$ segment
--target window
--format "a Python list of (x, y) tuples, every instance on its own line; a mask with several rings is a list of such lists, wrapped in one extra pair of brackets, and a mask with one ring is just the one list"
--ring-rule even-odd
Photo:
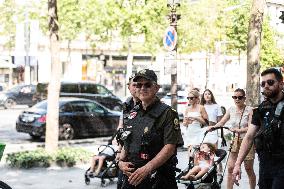
[(109, 90), (102, 86), (98, 85), (97, 84), (97, 89), (99, 94), (107, 95), (111, 95), (112, 94)]
[(80, 87), (81, 93), (98, 94), (97, 85), (89, 84), (80, 84)]
[(65, 93), (79, 93), (78, 85), (76, 84), (62, 84), (60, 92)]
[(76, 102), (72, 103), (73, 112), (85, 112), (85, 103), (83, 102)]
[(69, 103), (64, 105), (60, 108), (60, 112), (72, 112), (73, 110), (70, 104)]
[(103, 114), (104, 113), (104, 109), (102, 107), (95, 103), (90, 102), (86, 102), (86, 106), (87, 112), (93, 112)]

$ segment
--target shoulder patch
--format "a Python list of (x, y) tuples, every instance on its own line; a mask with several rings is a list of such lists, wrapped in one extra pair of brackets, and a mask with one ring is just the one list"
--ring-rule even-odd
[(174, 108), (171, 108), (172, 111), (177, 112)]
[(178, 118), (175, 118), (174, 121), (174, 129), (177, 130), (179, 129), (179, 122)]

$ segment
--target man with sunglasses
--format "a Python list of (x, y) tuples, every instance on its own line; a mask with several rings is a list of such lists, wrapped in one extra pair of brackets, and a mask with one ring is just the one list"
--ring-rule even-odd
[[(130, 92), (131, 96), (127, 98), (125, 102), (123, 104), (123, 113), (119, 121), (119, 124), (117, 129), (122, 129), (125, 122), (126, 124), (127, 122), (130, 111), (140, 102), (138, 96), (137, 98), (136, 89), (136, 82), (133, 81), (135, 74), (132, 74), (129, 78), (129, 80), (127, 84), (129, 92)], [(117, 189), (121, 189), (123, 183), (122, 178), (123, 178), (123, 174), (121, 170), (119, 170), (118, 175)], [(118, 153), (116, 159), (120, 159), (120, 153)], [(118, 146), (120, 147), (118, 151), (121, 151), (122, 145), (121, 147), (122, 143)], [(120, 142), (121, 142), (121, 138), (119, 138)], [(122, 131), (123, 133), (123, 130), (119, 130)], [(121, 134), (120, 132), (119, 134)]]
[(284, 112), (283, 108), (284, 102), (283, 85), (283, 77), (278, 70), (271, 68), (262, 72), (261, 75), (262, 79), (261, 86), (263, 90), (262, 94), (265, 96), (265, 100), (255, 109), (254, 109), (250, 125), (241, 145), (237, 160), (233, 171), (234, 181), (238, 186), (238, 180), (241, 179), (241, 164), (253, 143), (254, 141), (259, 160), (259, 189), (278, 189), (283, 188), (284, 184)]
[(176, 152), (177, 154), (177, 146), (181, 146), (183, 142), (179, 125), (178, 114), (169, 106), (161, 102), (156, 95), (159, 89), (159, 85), (157, 83), (157, 76), (153, 70), (145, 69), (138, 72), (135, 76), (133, 80), (136, 84), (136, 92), (141, 102), (140, 106), (137, 106), (130, 112), (127, 123), (123, 126), (130, 133), (125, 140), (121, 158), (118, 164), (119, 168), (123, 171), (124, 175), (122, 189), (148, 189), (152, 188), (159, 189), (177, 189), (177, 184), (175, 178), (175, 167), (177, 163)]

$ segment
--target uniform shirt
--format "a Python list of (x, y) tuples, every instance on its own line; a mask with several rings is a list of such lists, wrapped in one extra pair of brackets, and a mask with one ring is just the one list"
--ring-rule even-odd
[[(167, 109), (158, 119), (156, 126), (157, 131), (163, 132), (163, 139), (164, 145), (169, 144), (176, 144), (177, 146), (181, 146), (183, 145), (183, 141), (181, 133), (179, 120), (178, 118), (178, 114), (175, 110), (171, 109)], [(155, 102), (146, 108), (146, 110), (145, 110), (141, 107), (139, 112), (138, 110), (138, 116), (145, 116), (147, 112), (148, 112), (155, 106), (159, 106), (160, 100), (157, 98)], [(163, 122), (160, 121), (162, 117), (166, 117), (165, 118)]]
[[(267, 100), (261, 103), (258, 107), (253, 110), (252, 120), (251, 123), (256, 126), (261, 130), (262, 129), (260, 128), (265, 126), (266, 122), (270, 123), (273, 118), (277, 104), (278, 103), (273, 103)], [(284, 162), (271, 158), (270, 154), (268, 154), (264, 152), (259, 152), (261, 153), (258, 153), (259, 160), (260, 174), (267, 175), (276, 170), (282, 169), (283, 171), (284, 167)], [(283, 97), (281, 101), (284, 100), (284, 98)], [(282, 119), (284, 118), (282, 115)]]

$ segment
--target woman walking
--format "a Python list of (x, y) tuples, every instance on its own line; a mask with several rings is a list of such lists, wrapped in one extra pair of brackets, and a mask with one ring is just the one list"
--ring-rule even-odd
[[(227, 189), (233, 189), (233, 185), (232, 174), (242, 140), (248, 129), (248, 125), (250, 117), (251, 117), (252, 109), (251, 107), (246, 105), (245, 102), (246, 99), (244, 90), (239, 88), (234, 91), (234, 95), (232, 97), (234, 101), (235, 106), (230, 107), (222, 119), (214, 126), (208, 127), (209, 130), (215, 127), (220, 127), (225, 125), (229, 120), (229, 124), (231, 124), (231, 131), (235, 132), (236, 134), (233, 140), (233, 144), (232, 148), (231, 153), (228, 160), (228, 170), (227, 185)], [(256, 183), (256, 178), (253, 167), (254, 161), (254, 157), (255, 153), (254, 151), (254, 147), (252, 147), (249, 153), (246, 157), (244, 162), (244, 166), (248, 176), (249, 180), (250, 189), (255, 189)]]

